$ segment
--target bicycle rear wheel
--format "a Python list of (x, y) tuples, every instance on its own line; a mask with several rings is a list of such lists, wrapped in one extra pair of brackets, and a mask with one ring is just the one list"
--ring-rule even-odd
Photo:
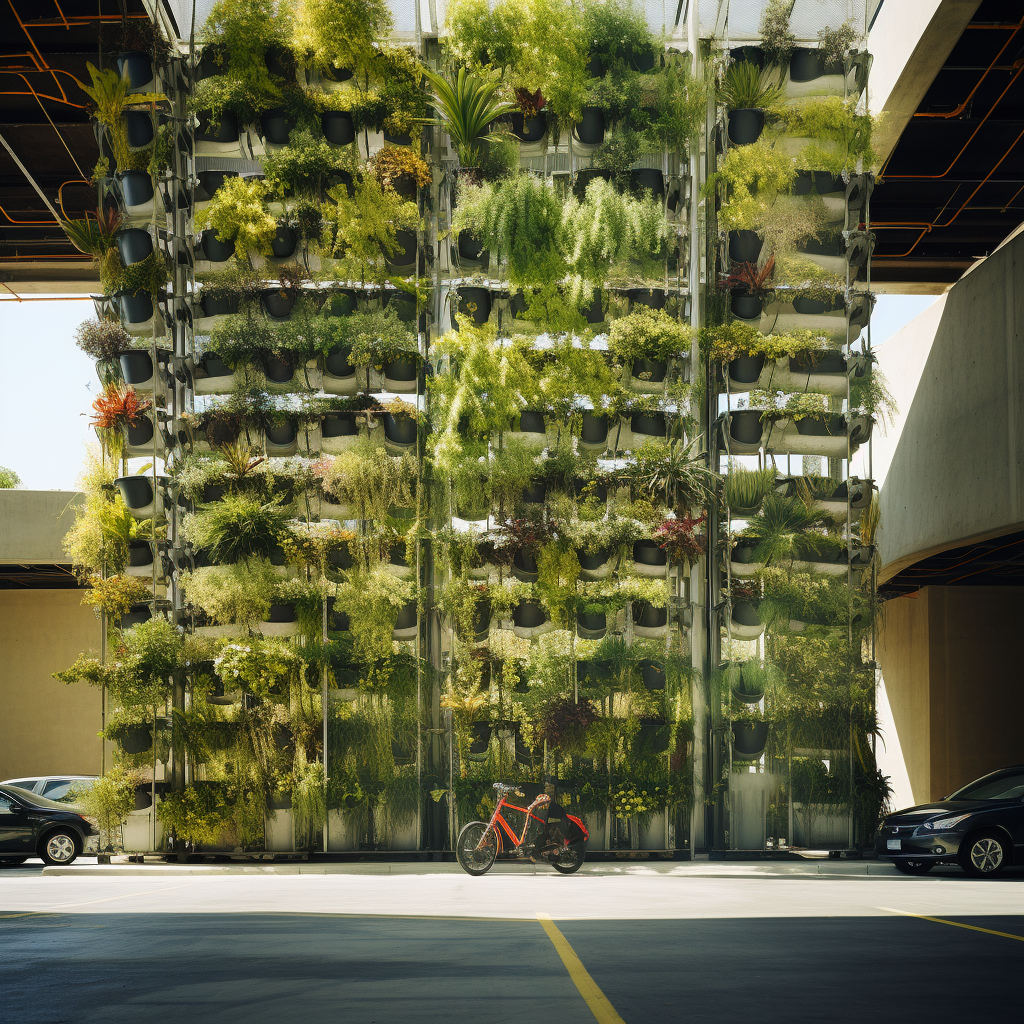
[(578, 843), (566, 847), (556, 856), (551, 861), (553, 867), (562, 874), (571, 874), (577, 871), (583, 865), (585, 857), (584, 844)]
[(493, 864), (497, 853), (497, 837), (485, 822), (469, 822), (460, 832), (457, 842), (457, 858), (463, 869), (470, 875), (477, 876), (485, 874)]

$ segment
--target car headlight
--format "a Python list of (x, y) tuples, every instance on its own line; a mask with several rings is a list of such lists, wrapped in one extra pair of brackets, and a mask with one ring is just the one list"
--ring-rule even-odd
[(962, 815), (940, 819), (936, 821), (925, 823), (924, 828), (935, 831), (944, 831), (952, 829), (960, 822), (969, 817), (969, 814), (962, 814)]

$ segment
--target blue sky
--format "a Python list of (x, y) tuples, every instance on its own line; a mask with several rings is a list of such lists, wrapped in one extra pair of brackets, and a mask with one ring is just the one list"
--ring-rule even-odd
[[(83, 464), (87, 445), (96, 439), (88, 424), (90, 405), (99, 388), (92, 361), (79, 351), (73, 340), (77, 324), (94, 314), (92, 305), (87, 296), (79, 301), (0, 301), (0, 348), (4, 373), (0, 379), (0, 465), (16, 470), (27, 489), (73, 489)], [(872, 319), (872, 341), (876, 347), (926, 308), (936, 297), (879, 295)]]

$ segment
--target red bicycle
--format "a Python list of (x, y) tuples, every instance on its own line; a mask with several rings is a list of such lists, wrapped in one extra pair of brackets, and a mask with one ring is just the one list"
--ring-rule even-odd
[[(456, 851), (459, 863), (468, 874), (476, 876), (485, 874), (499, 856), (508, 859), (544, 859), (561, 873), (570, 875), (583, 865), (589, 832), (578, 817), (568, 814), (545, 793), (539, 792), (528, 806), (523, 807), (507, 802), (508, 795), (525, 798), (523, 790), (511, 784), (494, 783), (499, 799), (489, 822), (477, 821), (468, 823), (459, 834)], [(503, 809), (523, 815), (522, 831), (518, 833), (506, 819)], [(526, 840), (533, 824), (536, 838)]]

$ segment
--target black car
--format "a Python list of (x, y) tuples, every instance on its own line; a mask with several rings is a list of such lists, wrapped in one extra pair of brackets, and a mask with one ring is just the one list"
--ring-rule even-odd
[(892, 861), (897, 869), (910, 875), (924, 875), (939, 863), (958, 863), (967, 874), (977, 877), (991, 877), (1003, 870), (1008, 863), (1024, 863), (1024, 766), (1016, 766), (991, 773), (971, 783), (942, 800), (901, 810), (884, 818), (876, 838), (876, 853), (879, 859)]
[(90, 820), (63, 804), (12, 786), (0, 786), (0, 865), (7, 866), (21, 864), (31, 856), (38, 856), (47, 864), (68, 865), (82, 852), (88, 837), (97, 833)]

